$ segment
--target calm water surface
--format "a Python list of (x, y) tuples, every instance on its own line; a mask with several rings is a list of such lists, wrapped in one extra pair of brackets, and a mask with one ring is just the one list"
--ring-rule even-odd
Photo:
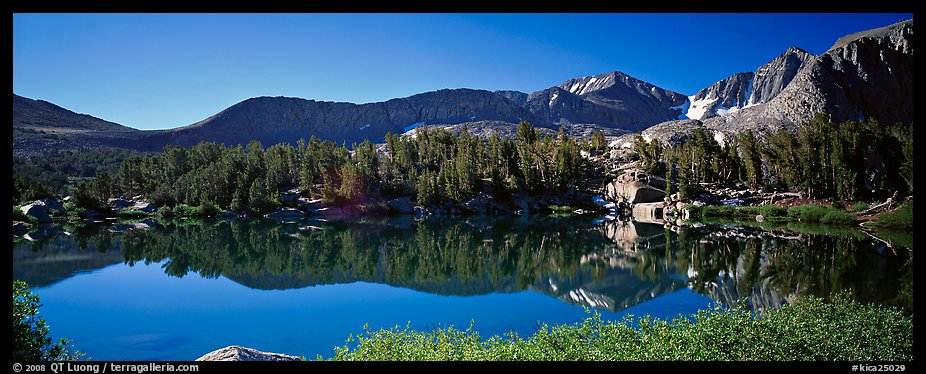
[(588, 315), (586, 309), (597, 311), (606, 319), (619, 319), (628, 314), (672, 318), (716, 305), (732, 305), (743, 298), (752, 309), (777, 308), (804, 294), (827, 296), (847, 288), (856, 299), (912, 308), (912, 257), (908, 248), (896, 245), (892, 248), (856, 230), (798, 226), (764, 227), (717, 225), (670, 230), (653, 223), (610, 221), (597, 217), (454, 218), (418, 220), (403, 218), (348, 221), (304, 220), (295, 224), (258, 220), (163, 221), (147, 229), (127, 229), (128, 225), (44, 226), (29, 235), (33, 240), (14, 240), (13, 277), (28, 282), (43, 301), (42, 313), (56, 337), (67, 337), (95, 360), (192, 360), (209, 351), (233, 344), (296, 355), (331, 357), (335, 345), (342, 345), (349, 334), (361, 332), (365, 323), (374, 329), (408, 325), (417, 329), (472, 325), (485, 337), (510, 331), (529, 336), (541, 324), (577, 323)]

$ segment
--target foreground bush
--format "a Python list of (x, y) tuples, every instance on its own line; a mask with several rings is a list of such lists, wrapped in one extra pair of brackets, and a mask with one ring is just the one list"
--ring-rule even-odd
[(13, 361), (69, 360), (82, 358), (82, 354), (69, 351), (68, 346), (69, 342), (63, 339), (56, 343), (48, 336), (49, 328), (43, 318), (39, 314), (38, 309), (41, 305), (37, 296), (27, 289), (27, 283), (20, 281), (13, 281), (13, 312), (12, 316), (13, 338)]
[(621, 321), (602, 321), (597, 313), (577, 325), (541, 326), (537, 332), (525, 340), (515, 334), (483, 340), (472, 328), (462, 331), (452, 327), (425, 332), (416, 331), (409, 328), (372, 331), (348, 339), (348, 344), (335, 349), (334, 360), (795, 360), (880, 361), (913, 360), (913, 318), (894, 308), (860, 304), (841, 294), (831, 304), (814, 297), (806, 297), (794, 304), (777, 311), (768, 311), (758, 315), (742, 308), (717, 308), (698, 312), (689, 319), (681, 317), (668, 321), (645, 317), (637, 319), (628, 317)]
[(855, 223), (855, 215), (849, 212), (840, 210), (831, 210), (824, 215), (820, 220), (820, 223), (826, 224), (839, 225), (850, 225)]
[(874, 223), (876, 226), (900, 229), (912, 229), (913, 223), (913, 202), (906, 202), (896, 209), (892, 211), (880, 214)]

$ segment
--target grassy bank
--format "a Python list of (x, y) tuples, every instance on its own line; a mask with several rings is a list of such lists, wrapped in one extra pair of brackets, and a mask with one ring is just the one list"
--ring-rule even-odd
[(821, 204), (807, 204), (787, 208), (777, 205), (767, 204), (759, 206), (704, 206), (700, 207), (691, 205), (685, 208), (689, 210), (689, 216), (694, 220), (728, 219), (735, 220), (756, 221), (756, 216), (761, 215), (765, 220), (781, 222), (793, 222), (816, 223), (832, 225), (855, 225), (855, 214), (849, 211)]
[(690, 319), (681, 317), (670, 321), (647, 318), (627, 318), (621, 321), (602, 321), (596, 313), (577, 325), (543, 326), (533, 335), (525, 339), (513, 334), (482, 339), (477, 331), (448, 328), (424, 332), (398, 327), (388, 330), (366, 331), (360, 336), (349, 338), (347, 345), (335, 349), (333, 360), (813, 360), (817, 361), (844, 360), (913, 360), (913, 319), (896, 308), (858, 304), (844, 296), (837, 296), (832, 303), (813, 297), (806, 297), (792, 305), (758, 315), (740, 308), (718, 308), (699, 312)]

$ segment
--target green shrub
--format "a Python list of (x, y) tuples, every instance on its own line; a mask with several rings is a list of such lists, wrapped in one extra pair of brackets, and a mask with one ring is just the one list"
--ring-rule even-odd
[(759, 207), (759, 213), (765, 217), (783, 217), (787, 216), (788, 209), (784, 207), (778, 205), (770, 204), (766, 204)]
[(555, 212), (572, 212), (574, 209), (569, 206), (562, 205), (564, 206), (556, 205), (550, 205), (547, 207), (550, 211)]
[(237, 213), (244, 213), (248, 211), (248, 207), (244, 202), (242, 199), (236, 197), (231, 200), (230, 204), (229, 209)]
[(216, 215), (221, 209), (215, 204), (211, 202), (207, 202), (197, 207), (197, 216), (202, 217), (212, 217)]
[(602, 321), (597, 312), (577, 325), (542, 326), (531, 336), (525, 339), (513, 333), (484, 340), (472, 328), (457, 330), (452, 327), (424, 332), (398, 327), (387, 330), (369, 331), (348, 339), (348, 345), (335, 348), (333, 360), (661, 360), (687, 361), (696, 360), (726, 361), (731, 360), (790, 361), (795, 360), (826, 361), (909, 361), (913, 359), (913, 317), (895, 308), (862, 304), (851, 300), (846, 294), (839, 294), (830, 304), (817, 297), (807, 296), (777, 311), (770, 310), (757, 314), (742, 307), (729, 308), (721, 307), (700, 311), (689, 318), (679, 317), (670, 321), (646, 317), (635, 319), (630, 315), (619, 321)]
[(62, 206), (64, 210), (66, 216), (71, 217), (80, 217), (84, 213), (85, 209), (80, 207), (72, 200), (63, 203)]
[(158, 218), (163, 219), (169, 219), (175, 217), (175, 214), (173, 209), (169, 206), (162, 206), (157, 210), (156, 215)]
[(859, 202), (854, 203), (852, 206), (852, 210), (855, 211), (861, 211), (869, 208), (870, 204), (868, 203), (859, 201)]
[(739, 207), (734, 207), (734, 216), (738, 217), (745, 218), (753, 219), (756, 215), (760, 214), (760, 209), (756, 206), (743, 206)]
[(688, 204), (683, 208), (689, 211), (689, 218), (693, 220), (701, 219), (702, 217), (702, 213), (703, 207), (701, 206), (696, 205), (692, 204)]
[(45, 361), (74, 360), (80, 358), (84, 355), (76, 351), (70, 351), (68, 347), (69, 343), (65, 338), (56, 343), (52, 343), (52, 338), (48, 336), (49, 328), (46, 322), (39, 314), (40, 303), (38, 296), (27, 289), (28, 285), (21, 281), (13, 281), (13, 294), (12, 298), (13, 306), (12, 324), (13, 330), (13, 361)]
[(173, 212), (175, 217), (195, 217), (199, 216), (199, 207), (192, 206), (185, 204), (179, 204), (174, 207)]
[(913, 202), (909, 202), (904, 204), (892, 211), (881, 213), (874, 222), (875, 226), (903, 229), (912, 229), (913, 223)]
[(855, 223), (855, 215), (852, 213), (840, 210), (831, 210), (824, 215), (820, 220), (820, 223), (826, 224), (839, 225), (851, 225)]
[(734, 215), (734, 207), (730, 206), (720, 205), (722, 206), (706, 206), (702, 207), (701, 212), (701, 218), (732, 218)]
[(829, 212), (833, 210), (833, 208), (819, 204), (807, 204), (792, 207), (788, 209), (788, 215), (790, 218), (799, 220), (805, 222), (818, 222)]

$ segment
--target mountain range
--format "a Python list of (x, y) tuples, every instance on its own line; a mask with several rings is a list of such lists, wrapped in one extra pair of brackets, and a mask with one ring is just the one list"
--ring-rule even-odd
[(645, 136), (672, 139), (696, 126), (727, 134), (748, 130), (763, 132), (793, 127), (822, 111), (837, 121), (873, 118), (882, 123), (913, 122), (913, 19), (881, 28), (859, 32), (839, 38), (829, 50), (818, 56), (794, 46), (752, 72), (738, 72), (689, 96), (658, 87), (618, 71), (573, 79), (534, 93), (464, 89), (444, 89), (376, 103), (360, 104), (321, 101), (284, 97), (253, 97), (194, 124), (165, 130), (139, 130), (83, 114), (77, 114), (47, 102), (13, 95), (13, 155), (30, 155), (46, 150), (91, 147), (122, 147), (154, 152), (169, 144), (190, 146), (205, 140), (233, 145), (258, 140), (265, 145), (312, 137), (350, 143), (367, 139), (380, 143), (386, 133), (406, 133), (423, 124), (457, 128), (463, 126), (493, 130), (507, 130), (522, 120), (552, 131), (562, 127), (572, 134), (587, 135), (592, 129), (605, 129), (607, 136), (642, 131)]

